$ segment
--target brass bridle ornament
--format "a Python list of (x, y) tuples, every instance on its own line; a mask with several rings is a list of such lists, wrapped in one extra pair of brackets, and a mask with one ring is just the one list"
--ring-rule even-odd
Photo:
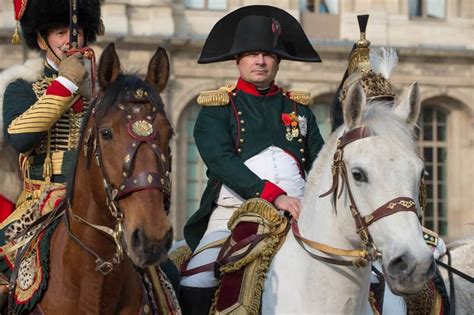
[[(351, 215), (354, 219), (358, 234), (365, 249), (355, 249), (351, 250), (335, 248), (328, 245), (310, 240), (303, 237), (300, 232), (296, 220), (292, 219), (292, 231), (297, 241), (300, 245), (311, 257), (328, 263), (345, 266), (354, 266), (360, 268), (366, 267), (369, 261), (375, 261), (381, 258), (382, 254), (373, 241), (368, 228), (373, 223), (382, 218), (401, 211), (410, 211), (416, 213), (416, 203), (412, 198), (406, 197), (398, 197), (391, 200), (375, 210), (370, 215), (362, 216), (358, 209), (349, 184), (346, 164), (343, 159), (344, 148), (349, 144), (355, 141), (372, 136), (365, 127), (359, 127), (346, 132), (337, 140), (337, 147), (333, 158), (332, 173), (333, 179), (331, 188), (325, 193), (319, 196), (324, 197), (332, 194), (334, 199), (334, 206), (336, 206), (336, 201), (341, 195), (345, 186), (349, 195)], [(322, 252), (331, 256), (348, 257), (350, 259), (339, 259), (316, 255), (308, 250), (305, 245)]]
[[(96, 270), (105, 275), (112, 271), (115, 265), (119, 265), (123, 258), (123, 229), (124, 213), (118, 202), (134, 192), (142, 190), (154, 189), (164, 192), (165, 200), (171, 196), (171, 157), (164, 154), (160, 148), (158, 141), (158, 131), (152, 126), (157, 114), (157, 109), (154, 105), (151, 111), (147, 114), (145, 119), (136, 119), (122, 104), (118, 105), (127, 122), (127, 129), (131, 142), (123, 159), (121, 184), (116, 188), (112, 185), (103, 166), (102, 152), (98, 140), (99, 130), (95, 115), (100, 102), (97, 98), (90, 104), (94, 107), (91, 112), (93, 124), (87, 131), (84, 138), (84, 154), (88, 164), (92, 153), (93, 154), (101, 175), (106, 196), (107, 207), (115, 221), (114, 230), (107, 226), (93, 224), (73, 213), (69, 206), (65, 217), (68, 234), (84, 249), (96, 258)], [(69, 215), (77, 221), (111, 237), (116, 247), (113, 257), (107, 260), (101, 257), (73, 234), (70, 228)], [(158, 172), (143, 172), (133, 175), (133, 164), (139, 148), (143, 144), (148, 145), (157, 157)], [(142, 89), (138, 89), (124, 99), (129, 103), (149, 103), (147, 92)], [(165, 209), (168, 213), (169, 209)]]

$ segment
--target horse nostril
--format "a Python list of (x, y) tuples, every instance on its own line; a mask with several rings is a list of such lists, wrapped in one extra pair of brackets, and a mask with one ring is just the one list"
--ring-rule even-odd
[(394, 275), (403, 273), (407, 275), (408, 275), (412, 272), (414, 268), (413, 264), (409, 264), (409, 258), (404, 255), (402, 255), (394, 259), (388, 264), (387, 269), (389, 273)]
[(139, 247), (141, 245), (143, 246), (146, 240), (146, 238), (144, 234), (140, 229), (136, 229), (132, 234), (131, 240), (132, 242), (132, 246), (135, 248)]

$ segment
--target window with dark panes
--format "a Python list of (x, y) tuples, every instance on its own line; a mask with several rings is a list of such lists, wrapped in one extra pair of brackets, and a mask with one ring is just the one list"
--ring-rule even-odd
[(186, 218), (189, 218), (199, 207), (201, 197), (207, 182), (206, 171), (207, 169), (203, 161), (200, 156), (194, 141), (193, 132), (194, 127), (200, 108), (199, 104), (191, 104), (186, 108), (181, 120), (180, 131), (180, 140), (179, 147), (182, 151), (180, 153), (181, 160), (178, 166), (184, 171), (183, 176), (177, 179), (184, 184), (185, 191), (181, 192), (185, 197), (185, 204), (181, 205), (186, 211)]
[(331, 133), (330, 111), (330, 107), (332, 103), (333, 95), (328, 94), (320, 96), (313, 98), (313, 104), (311, 105), (311, 109), (314, 114), (315, 115), (318, 127), (323, 138), (326, 141)]
[(427, 204), (424, 215), (424, 225), (428, 228), (436, 232), (441, 235), (446, 235), (448, 231), (447, 212), (447, 160), (448, 156), (447, 147), (447, 121), (448, 113), (436, 106), (423, 106), (420, 120), (419, 143), (422, 149), (426, 172), (425, 181), (427, 189)]
[(312, 12), (318, 12), (322, 14), (330, 14), (337, 15), (339, 12), (339, 0), (302, 0), (301, 5), (302, 9)]
[(445, 0), (408, 0), (408, 4), (409, 16), (412, 18), (420, 17), (418, 18), (426, 18), (443, 19), (445, 18), (446, 6)]

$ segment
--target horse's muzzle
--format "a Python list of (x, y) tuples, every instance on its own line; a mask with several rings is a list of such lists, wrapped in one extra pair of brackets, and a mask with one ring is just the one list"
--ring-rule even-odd
[(432, 256), (422, 261), (417, 261), (409, 255), (402, 255), (391, 260), (385, 268), (385, 272), (388, 277), (387, 280), (393, 292), (398, 295), (408, 295), (418, 293), (426, 282), (433, 277), (435, 270), (435, 262)]
[(171, 247), (173, 238), (173, 231), (171, 227), (161, 240), (157, 241), (153, 239), (148, 238), (144, 232), (140, 229), (137, 229), (132, 233), (131, 240), (132, 249), (138, 259), (137, 260), (138, 266), (143, 268), (144, 267), (157, 264), (162, 262), (167, 256), (168, 251)]

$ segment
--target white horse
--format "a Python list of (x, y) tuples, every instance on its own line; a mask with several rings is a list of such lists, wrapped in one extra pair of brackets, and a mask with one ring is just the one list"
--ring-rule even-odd
[[(399, 197), (414, 201), (418, 209), (419, 182), (424, 171), (423, 162), (419, 156), (413, 130), (420, 111), (419, 87), (414, 82), (405, 101), (391, 109), (389, 104), (367, 103), (366, 96), (360, 84), (356, 84), (349, 89), (344, 105), (344, 125), (334, 132), (316, 160), (308, 177), (303, 205), (298, 223), (301, 235), (308, 239), (343, 249), (360, 249), (362, 245), (350, 209), (351, 204), (357, 207), (362, 217), (368, 215), (381, 206)], [(368, 298), (369, 288), (370, 262), (366, 267), (340, 266), (314, 259), (304, 250), (291, 231), (281, 248), (274, 257), (265, 281), (262, 299), (262, 314), (373, 314)], [(367, 228), (374, 243), (381, 255), (385, 277), (393, 292), (400, 295), (417, 293), (434, 273), (434, 259), (423, 239), (421, 227), (414, 211), (399, 211), (377, 220)], [(331, 168), (338, 139), (346, 132), (362, 126), (373, 135), (348, 143), (344, 148), (343, 158), (347, 175), (347, 185), (339, 184), (339, 188), (329, 196), (321, 197), (331, 186), (333, 178)], [(338, 259), (342, 258), (309, 248), (309, 251), (317, 255)], [(343, 189), (340, 199), (332, 196)], [(348, 186), (354, 198), (349, 197)]]
[[(452, 261), (451, 265), (455, 268), (472, 277), (474, 276), (474, 236), (472, 236), (467, 238), (455, 241), (447, 246), (450, 251)], [(474, 314), (474, 284), (458, 276), (453, 274), (454, 290), (454, 299), (450, 295), (450, 303), (455, 303), (455, 313), (459, 315)], [(443, 268), (439, 268), (445, 284), (448, 294), (450, 294), (450, 285), (448, 277), (448, 272)], [(448, 257), (446, 255), (442, 257), (441, 261), (447, 264)]]

